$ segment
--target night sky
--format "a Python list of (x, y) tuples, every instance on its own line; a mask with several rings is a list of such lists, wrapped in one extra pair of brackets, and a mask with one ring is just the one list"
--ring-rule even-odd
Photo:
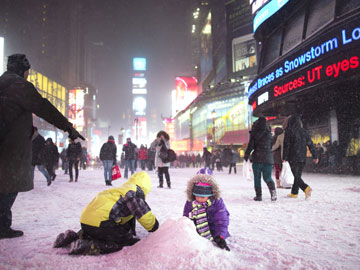
[(175, 88), (175, 77), (181, 75), (192, 75), (191, 66), (190, 36), (191, 32), (190, 22), (191, 14), (189, 6), (190, 0), (133, 0), (129, 1), (107, 0), (103, 1), (91, 0), (86, 2), (85, 8), (88, 21), (86, 30), (90, 41), (96, 44), (103, 42), (102, 46), (94, 45), (94, 53), (96, 53), (98, 78), (97, 86), (99, 90), (100, 119), (111, 121), (111, 126), (116, 130), (123, 124), (121, 118), (122, 112), (127, 111), (131, 108), (131, 95), (132, 57), (146, 57), (148, 62), (147, 68), (148, 90), (148, 107), (158, 107), (159, 121), (161, 113), (166, 116), (171, 116), (171, 90)]

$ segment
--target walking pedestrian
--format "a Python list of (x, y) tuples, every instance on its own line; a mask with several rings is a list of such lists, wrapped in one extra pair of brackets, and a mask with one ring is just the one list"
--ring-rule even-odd
[(54, 181), (56, 177), (56, 175), (55, 170), (58, 163), (59, 157), (58, 149), (56, 145), (53, 143), (52, 138), (47, 138), (45, 142), (45, 145), (42, 152), (42, 161), (51, 178), (52, 181)]
[(75, 174), (75, 182), (78, 182), (79, 170), (79, 164), (82, 152), (82, 150), (80, 142), (74, 142), (76, 141), (70, 139), (70, 142), (67, 151), (67, 157), (69, 164), (69, 175), (70, 179), (69, 182), (73, 182), (73, 168), (74, 166)]
[(288, 197), (294, 198), (298, 197), (299, 188), (304, 191), (305, 195), (305, 199), (309, 199), (311, 196), (312, 188), (305, 183), (302, 178), (302, 172), (306, 162), (306, 157), (307, 147), (308, 147), (313, 157), (313, 161), (317, 164), (319, 160), (318, 159), (317, 152), (315, 147), (306, 129), (304, 129), (299, 115), (294, 115), (289, 118), (288, 126), (285, 131), (284, 146), (284, 152), (283, 156), (284, 160), (289, 162), (292, 172), (294, 176), (294, 183), (290, 194), (288, 194)]
[(42, 160), (41, 156), (43, 149), (45, 145), (45, 141), (44, 137), (39, 134), (37, 127), (34, 127), (34, 132), (32, 138), (32, 168), (33, 176), (34, 178), (34, 174), (35, 166), (37, 166), (40, 172), (43, 174), (47, 181), (47, 186), (51, 185), (51, 178), (48, 172), (45, 167), (42, 163)]
[(107, 186), (111, 186), (112, 176), (112, 166), (116, 164), (116, 156), (117, 148), (115, 144), (115, 141), (113, 136), (109, 136), (107, 142), (102, 145), (100, 152), (100, 159), (102, 162), (104, 169), (104, 173), (105, 183)]
[(256, 120), (250, 132), (250, 139), (244, 157), (245, 161), (247, 161), (252, 153), (252, 165), (254, 176), (254, 186), (256, 194), (254, 198), (255, 201), (262, 201), (261, 175), (263, 175), (263, 178), (267, 185), (270, 192), (271, 197), (271, 201), (276, 201), (277, 199), (276, 191), (274, 182), (271, 177), (273, 164), (274, 163), (271, 149), (272, 143), (272, 139), (271, 130), (269, 125), (264, 117), (261, 117), (257, 120)]
[(159, 181), (159, 188), (163, 188), (163, 175), (165, 175), (165, 177), (167, 184), (168, 188), (171, 188), (171, 182), (169, 172), (170, 162), (164, 162), (161, 158), (159, 153), (164, 152), (170, 149), (170, 141), (169, 143), (170, 138), (168, 134), (164, 131), (159, 131), (155, 140), (153, 143), (154, 144), (156, 148), (155, 161), (155, 167), (157, 168)]
[(134, 174), (135, 168), (135, 161), (136, 149), (136, 145), (131, 142), (131, 138), (127, 138), (127, 140), (126, 144), (123, 145), (123, 152), (125, 152), (125, 165), (124, 178), (127, 179), (128, 179), (128, 171), (130, 168), (131, 174), (131, 175)]
[(31, 164), (32, 149), (31, 148), (31, 140), (33, 132), (32, 122), (33, 124), (32, 113), (36, 115), (60, 129), (69, 133), (69, 137), (75, 139), (79, 137), (84, 139), (73, 127), (71, 123), (46, 99), (42, 97), (32, 83), (26, 80), (28, 76), (30, 67), (29, 62), (24, 54), (15, 54), (8, 57), (7, 70), (0, 78), (0, 106), (1, 131), (0, 148), (0, 239), (19, 237), (23, 235), (22, 231), (12, 229), (12, 213), (11, 208), (19, 192), (24, 192), (32, 190), (34, 185)]

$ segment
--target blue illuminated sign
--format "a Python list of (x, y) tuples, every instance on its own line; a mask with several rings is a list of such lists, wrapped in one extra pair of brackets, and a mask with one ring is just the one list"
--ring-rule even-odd
[(146, 58), (133, 58), (133, 70), (138, 71), (145, 71), (146, 69)]
[(255, 33), (257, 28), (265, 21), (271, 17), (273, 15), (286, 4), (290, 0), (272, 0), (267, 4), (258, 12), (253, 21), (253, 32)]

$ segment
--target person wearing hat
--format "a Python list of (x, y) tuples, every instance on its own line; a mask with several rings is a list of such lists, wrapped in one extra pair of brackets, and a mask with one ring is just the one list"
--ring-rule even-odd
[(17, 196), (18, 192), (24, 192), (32, 190), (34, 186), (32, 171), (32, 151), (31, 142), (33, 131), (33, 122), (32, 113), (60, 129), (69, 133), (69, 137), (75, 139), (79, 137), (84, 139), (73, 127), (71, 123), (45, 98), (42, 97), (33, 84), (27, 81), (30, 67), (29, 62), (24, 54), (15, 54), (8, 57), (7, 70), (0, 78), (0, 186), (0, 239), (18, 237), (23, 235), (22, 231), (11, 229), (12, 221), (12, 215), (11, 208)]
[(116, 164), (116, 156), (117, 148), (115, 144), (115, 141), (113, 136), (109, 136), (107, 142), (102, 145), (100, 152), (100, 159), (102, 162), (104, 168), (104, 172), (105, 184), (108, 186), (112, 186), (111, 182), (112, 180), (112, 166)]
[(131, 138), (127, 138), (126, 140), (126, 144), (124, 144), (122, 150), (125, 154), (125, 161), (124, 178), (127, 179), (128, 177), (128, 172), (130, 168), (131, 174), (131, 175), (134, 174), (135, 168), (136, 150), (137, 146), (133, 143), (132, 144)]
[(230, 235), (228, 231), (229, 221), (229, 213), (225, 205), (223, 200), (220, 196), (220, 190), (215, 180), (212, 176), (211, 170), (207, 168), (199, 170), (198, 174), (193, 177), (188, 181), (186, 190), (187, 198), (182, 215), (189, 218), (194, 222), (198, 234), (212, 241), (214, 241), (217, 246), (223, 249), (230, 251), (225, 239), (229, 237)]
[(150, 177), (146, 172), (142, 171), (132, 175), (129, 180), (119, 187), (105, 190), (97, 194), (93, 200), (83, 209), (80, 220), (82, 230), (78, 233), (68, 229), (65, 233), (59, 234), (54, 243), (54, 248), (62, 248), (70, 246), (69, 253), (73, 255), (92, 255), (105, 254), (121, 250), (125, 246), (130, 246), (141, 240), (136, 237), (136, 220), (140, 223), (147, 232), (155, 232), (159, 227), (159, 223), (145, 199), (147, 195), (151, 190), (151, 181)]

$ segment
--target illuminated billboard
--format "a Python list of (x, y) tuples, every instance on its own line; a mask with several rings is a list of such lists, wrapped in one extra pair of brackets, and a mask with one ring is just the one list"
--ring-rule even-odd
[(255, 14), (256, 12), (257, 11), (262, 7), (268, 2), (270, 1), (268, 0), (256, 0), (252, 1), (253, 3), (251, 4), (252, 10), (252, 14)]
[(146, 58), (133, 58), (133, 70), (138, 71), (145, 71), (146, 69)]
[(256, 56), (256, 43), (254, 39), (253, 40), (252, 35), (248, 35), (246, 36), (240, 37), (233, 40), (232, 44), (233, 52), (233, 72), (243, 71), (244, 70), (255, 67), (257, 65)]
[(253, 23), (253, 32), (255, 33), (258, 27), (273, 15), (283, 7), (289, 0), (272, 0), (269, 2), (261, 9), (259, 11), (254, 18)]
[(71, 89), (73, 90), (69, 90), (69, 109), (68, 113), (69, 117), (68, 117), (70, 122), (71, 122), (78, 131), (83, 131), (84, 125), (85, 127), (84, 114), (84, 90), (82, 89)]
[(196, 78), (194, 77), (176, 77), (175, 85), (176, 89), (175, 102), (175, 111), (180, 111), (186, 108), (198, 95), (198, 83)]
[(141, 88), (140, 89), (136, 88), (134, 89), (132, 89), (132, 94), (147, 94), (147, 89)]
[(132, 78), (132, 82), (133, 88), (145, 88), (147, 84), (147, 80), (144, 78)]
[(4, 71), (4, 38), (2, 37), (0, 37), (0, 75), (2, 75)]
[(200, 58), (200, 62), (201, 80), (204, 80), (209, 73), (212, 69), (213, 68), (212, 47), (212, 39), (211, 18), (211, 12), (209, 12), (204, 26), (201, 32), (200, 39), (201, 39)]
[(144, 116), (146, 113), (146, 109), (147, 103), (145, 97), (141, 96), (136, 96), (133, 100), (133, 111), (136, 116)]

